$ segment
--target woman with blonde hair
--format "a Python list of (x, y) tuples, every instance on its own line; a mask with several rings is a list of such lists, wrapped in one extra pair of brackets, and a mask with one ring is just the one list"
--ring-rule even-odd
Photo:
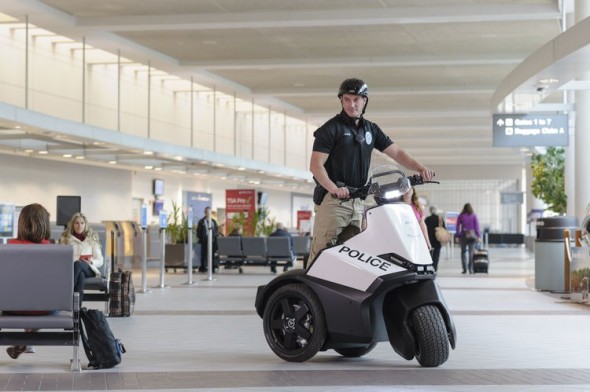
[(79, 293), (80, 297), (80, 302), (82, 304), (84, 283), (86, 278), (95, 277), (99, 277), (101, 274), (98, 268), (102, 266), (104, 261), (98, 236), (89, 226), (86, 216), (80, 212), (73, 215), (59, 240), (60, 244), (72, 245), (74, 250), (74, 291)]

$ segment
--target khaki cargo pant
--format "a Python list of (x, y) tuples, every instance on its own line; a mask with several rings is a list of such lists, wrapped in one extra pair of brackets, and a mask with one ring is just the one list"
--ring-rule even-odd
[(308, 268), (311, 266), (317, 254), (323, 249), (332, 244), (345, 227), (351, 224), (361, 229), (364, 210), (364, 201), (358, 198), (347, 200), (340, 200), (330, 194), (326, 194), (321, 204), (315, 206), (315, 220), (313, 230), (313, 237), (310, 249)]

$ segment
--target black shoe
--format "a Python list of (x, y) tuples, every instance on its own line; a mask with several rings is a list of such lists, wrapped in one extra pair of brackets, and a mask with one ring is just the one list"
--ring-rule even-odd
[(463, 269), (462, 274), (466, 274), (466, 271), (464, 270)]
[(276, 267), (272, 267), (270, 268), (271, 272), (271, 273), (276, 274), (277, 270), (276, 272)]

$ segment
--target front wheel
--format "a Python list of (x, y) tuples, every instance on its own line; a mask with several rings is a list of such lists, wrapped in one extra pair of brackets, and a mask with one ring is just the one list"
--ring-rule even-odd
[(326, 336), (326, 327), (323, 309), (319, 300), (314, 292), (304, 284), (289, 284), (280, 288), (271, 295), (265, 307), (263, 318), (264, 333), (268, 344), (275, 354), (286, 361), (295, 362), (303, 362), (313, 357), (323, 346)]
[(423, 367), (436, 367), (442, 364), (448, 359), (449, 353), (449, 344), (446, 327), (442, 316), (438, 308), (432, 305), (425, 305), (414, 310), (411, 315), (411, 322), (417, 343), (416, 352), (416, 359)]
[(337, 353), (345, 357), (356, 358), (356, 357), (360, 357), (368, 353), (374, 349), (377, 343), (372, 343), (366, 346), (347, 348), (340, 348), (334, 349)]

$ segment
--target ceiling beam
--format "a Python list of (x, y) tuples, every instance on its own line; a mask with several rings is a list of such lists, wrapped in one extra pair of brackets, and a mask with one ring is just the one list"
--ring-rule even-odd
[(352, 57), (334, 58), (292, 58), (278, 59), (274, 58), (266, 59), (210, 61), (188, 61), (180, 62), (181, 67), (194, 67), (212, 70), (242, 70), (255, 69), (259, 70), (282, 69), (308, 69), (342, 67), (354, 68), (361, 67), (426, 67), (500, 65), (517, 65), (522, 61), (522, 57), (510, 57), (502, 58), (477, 55), (469, 56), (443, 56), (426, 55), (408, 57), (398, 56), (366, 57), (360, 59)]
[(129, 15), (98, 17), (76, 17), (76, 26), (89, 29), (108, 30), (117, 32), (136, 31), (241, 29), (325, 27), (338, 26), (399, 25), (445, 23), (469, 23), (542, 20), (559, 19), (561, 15), (556, 5), (523, 5), (505, 4), (500, 7), (496, 5), (477, 4), (479, 5), (459, 6), (405, 7), (344, 10), (326, 10), (274, 12), (212, 13), (159, 15)]

